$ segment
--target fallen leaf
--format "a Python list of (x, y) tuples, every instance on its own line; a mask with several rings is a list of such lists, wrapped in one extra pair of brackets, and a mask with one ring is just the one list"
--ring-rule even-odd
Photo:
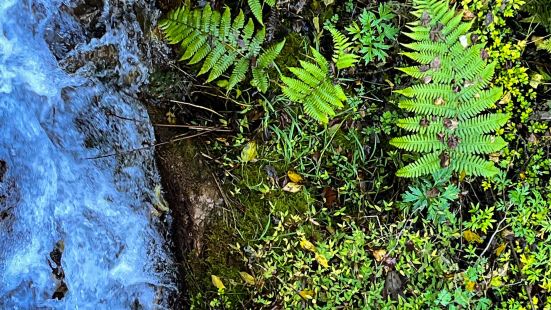
[(467, 242), (472, 243), (472, 242), (481, 243), (483, 242), (481, 237), (477, 234), (474, 232), (470, 230), (467, 230), (463, 232), (463, 236)]
[(511, 100), (511, 93), (507, 92), (508, 93), (505, 93), (503, 97), (499, 102), (500, 105), (506, 104), (510, 102)]
[(293, 182), (290, 182), (286, 184), (282, 189), (287, 192), (294, 193), (298, 192), (302, 189), (302, 185), (297, 184)]
[(169, 124), (175, 124), (176, 122), (176, 117), (174, 113), (170, 111), (165, 114), (165, 115)]
[(243, 280), (248, 284), (251, 285), (255, 285), (255, 278), (251, 275), (246, 272), (240, 272), (240, 275)]
[(532, 88), (537, 88), (541, 83), (543, 79), (543, 76), (540, 74), (535, 73), (537, 74), (531, 74), (531, 81), (529, 83)]
[(463, 13), (463, 20), (465, 21), (469, 21), (473, 19), (474, 19), (475, 15), (475, 14), (467, 9), (465, 9)]
[(372, 253), (374, 257), (377, 262), (381, 262), (385, 257), (387, 252), (386, 251), (385, 249), (381, 249), (377, 250), (374, 250)]
[(322, 194), (325, 199), (325, 206), (329, 208), (334, 206), (335, 203), (336, 205), (337, 199), (337, 193), (333, 188), (329, 187), (328, 187), (324, 189)]
[(442, 97), (438, 97), (434, 102), (435, 105), (439, 106), (444, 104), (445, 102), (443, 98)]
[(304, 249), (312, 252), (316, 252), (316, 249), (314, 245), (309, 241), (304, 238), (300, 241), (300, 246)]
[(299, 183), (303, 180), (302, 176), (297, 173), (293, 171), (287, 171), (289, 172), (287, 174), (292, 183), (293, 182), (295, 183)]
[(328, 261), (325, 256), (324, 256), (320, 254), (316, 253), (315, 255), (315, 259), (317, 260), (320, 265), (326, 268), (329, 268)]
[(496, 250), (495, 252), (497, 256), (501, 256), (500, 255), (506, 248), (506, 243), (502, 243)]
[(219, 277), (215, 275), (211, 275), (211, 279), (214, 286), (219, 289), (221, 290), (225, 289), (225, 286)]
[(246, 163), (252, 161), (256, 158), (257, 154), (257, 146), (255, 141), (251, 141), (244, 147), (241, 153), (241, 160)]
[(299, 294), (302, 298), (307, 299), (312, 299), (315, 293), (313, 292), (315, 291), (309, 290), (303, 290), (299, 292)]

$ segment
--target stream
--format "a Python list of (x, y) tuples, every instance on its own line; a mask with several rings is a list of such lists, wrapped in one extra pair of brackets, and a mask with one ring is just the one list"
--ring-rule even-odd
[(175, 291), (175, 268), (167, 244), (166, 225), (154, 208), (158, 196), (155, 189), (160, 183), (153, 152), (154, 134), (146, 111), (135, 95), (147, 81), (149, 69), (147, 49), (143, 29), (157, 17), (149, 0), (86, 0), (78, 1), (42, 0), (0, 0), (0, 309), (167, 309), (170, 297)]

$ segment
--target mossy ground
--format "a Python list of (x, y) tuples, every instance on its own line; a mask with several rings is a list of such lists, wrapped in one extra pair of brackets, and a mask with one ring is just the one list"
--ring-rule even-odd
[[(184, 280), (187, 290), (187, 304), (199, 309), (213, 308), (249, 309), (259, 306), (252, 301), (258, 294), (280, 307), (276, 290), (291, 283), (310, 284), (314, 281), (329, 281), (318, 260), (293, 238), (269, 239), (281, 221), (280, 211), (287, 212), (294, 224), (282, 229), (295, 238), (298, 230), (308, 240), (323, 248), (338, 240), (340, 250), (361, 236), (363, 254), (352, 259), (367, 260), (376, 267), (371, 273), (366, 271), (364, 284), (374, 284), (369, 297), (391, 307), (427, 308), (432, 307), (458, 307), (488, 309), (489, 305), (510, 309), (526, 309), (543, 304), (551, 283), (546, 267), (546, 251), (551, 248), (546, 240), (549, 214), (538, 194), (528, 194), (531, 190), (549, 196), (548, 176), (549, 146), (545, 139), (547, 127), (513, 123), (507, 131), (523, 127), (513, 139), (506, 154), (508, 175), (500, 180), (485, 180), (454, 177), (451, 183), (460, 190), (457, 199), (445, 198), (446, 188), (430, 178), (414, 181), (395, 178), (393, 173), (411, 159), (388, 146), (388, 140), (399, 133), (395, 123), (401, 112), (396, 108), (397, 97), (390, 92), (395, 88), (407, 86), (412, 82), (392, 69), (404, 65), (399, 44), (393, 44), (386, 63), (362, 64), (339, 75), (350, 97), (349, 106), (324, 128), (305, 117), (301, 107), (273, 96), (276, 90), (263, 97), (246, 86), (227, 95), (214, 85), (201, 85), (201, 77), (187, 82), (177, 70), (158, 72), (158, 88), (151, 88), (159, 97), (179, 100), (184, 97), (222, 115), (170, 103), (159, 116), (171, 111), (177, 123), (228, 129), (229, 133), (214, 131), (196, 140), (196, 145), (180, 145), (187, 158), (206, 157), (224, 194), (225, 205), (210, 214), (200, 253), (187, 250), (182, 259)], [(363, 8), (376, 11), (377, 5), (348, 1), (327, 6), (321, 1), (310, 1), (299, 14), (293, 11), (300, 1), (287, 6), (281, 14), (278, 35), (286, 37), (287, 43), (276, 63), (284, 74), (306, 54), (308, 45), (317, 45), (327, 58), (331, 56), (331, 39), (325, 34), (318, 41), (314, 21), (317, 16), (320, 25), (334, 13), (340, 14), (338, 26), (347, 26)], [(496, 20), (516, 2), (506, 2), (504, 11), (497, 2), (468, 1), (482, 14), (476, 25), (481, 29), (488, 11), (493, 11)], [(304, 176), (303, 189), (296, 194), (281, 190), (289, 180), (286, 175), (291, 169)], [(397, 18), (393, 23), (400, 28), (409, 20), (410, 5), (392, 1)], [(256, 161), (244, 163), (240, 158), (242, 150), (251, 140), (258, 143)], [(493, 32), (491, 40), (517, 40), (511, 32)], [(316, 279), (295, 281), (294, 275), (316, 269)], [(407, 203), (402, 195), (418, 188), (419, 200)], [(226, 287), (223, 293), (212, 284), (211, 275), (219, 276)], [(264, 268), (276, 266), (279, 281), (263, 274)], [(250, 16), (245, 2), (225, 1), (233, 9), (242, 8)], [(254, 274), (256, 282), (253, 286), (242, 279), (240, 272)], [(548, 98), (549, 86), (539, 86), (538, 98)], [(327, 263), (343, 264), (351, 253), (347, 253)], [(527, 112), (524, 101), (515, 110), (518, 116)], [(513, 80), (515, 89), (526, 89), (530, 85)], [(301, 297), (297, 301), (304, 307), (317, 307)], [(317, 292), (296, 290), (291, 298)], [(258, 256), (249, 254), (265, 247), (271, 250)], [(287, 134), (294, 143), (285, 142), (280, 134)], [(529, 150), (538, 147), (537, 156), (531, 156)], [(519, 31), (523, 26), (517, 23), (510, 24)], [(298, 134), (290, 129), (294, 126), (303, 130)], [(194, 171), (186, 181), (194, 183)], [(286, 242), (294, 246), (290, 248), (279, 247)], [(530, 57), (540, 58), (529, 48)], [(164, 179), (175, 177), (168, 171)], [(517, 58), (514, 67), (523, 65)], [(513, 60), (502, 60), (508, 66)], [(498, 44), (494, 50), (505, 48)], [(353, 265), (352, 273), (360, 267)]]

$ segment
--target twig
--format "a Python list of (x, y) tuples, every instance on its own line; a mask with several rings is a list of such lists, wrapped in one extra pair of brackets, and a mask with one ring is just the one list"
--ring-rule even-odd
[(168, 144), (192, 138), (206, 134), (212, 131), (204, 131), (193, 135), (186, 136), (182, 135), (176, 136), (179, 138), (170, 139), (172, 140), (158, 143), (152, 145), (126, 151), (125, 151), (118, 153), (113, 153), (92, 157), (82, 158), (85, 159), (100, 159), (113, 156), (129, 154), (130, 153), (135, 152)]
[(501, 224), (507, 219), (506, 214), (501, 221), (498, 224), (488, 243), (484, 250), (481, 252), (480, 257), (482, 257), (489, 248), (490, 247), (493, 240), (497, 234), (498, 233), (506, 228), (507, 227), (502, 227), (504, 228), (500, 229)]
[(168, 100), (173, 103), (182, 104), (197, 108), (206, 110), (215, 114), (221, 117), (225, 117), (224, 116), (217, 112), (211, 109), (207, 108), (203, 106), (197, 105), (190, 103), (181, 101), (173, 100)]
[(233, 130), (228, 129), (212, 127), (203, 126), (189, 125), (166, 124), (165, 124), (153, 124), (153, 126), (157, 127), (178, 128), (183, 128), (201, 131), (206, 131), (204, 130), (211, 131), (226, 132), (230, 132)]

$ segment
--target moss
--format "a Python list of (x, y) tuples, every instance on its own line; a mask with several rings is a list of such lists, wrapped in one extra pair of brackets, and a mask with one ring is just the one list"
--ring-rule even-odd
[(280, 55), (276, 60), (276, 63), (281, 70), (282, 70), (283, 74), (289, 74), (288, 67), (295, 67), (299, 66), (299, 59), (300, 53), (306, 53), (307, 49), (310, 44), (309, 40), (305, 37), (295, 32), (290, 32), (286, 37), (286, 43)]
[[(210, 299), (217, 298), (217, 292), (211, 281), (211, 275), (216, 275), (221, 278), (227, 288), (226, 296), (231, 302), (234, 307), (242, 303), (245, 292), (245, 288), (239, 273), (244, 267), (241, 257), (231, 245), (253, 245), (268, 229), (273, 223), (272, 214), (282, 212), (289, 212), (289, 214), (305, 214), (313, 200), (310, 194), (306, 190), (296, 193), (289, 193), (275, 187), (266, 192), (261, 189), (271, 186), (262, 164), (258, 162), (245, 165), (235, 172), (237, 181), (233, 184), (227, 184), (226, 192), (235, 192), (236, 188), (242, 189), (231, 198), (235, 201), (235, 205), (212, 216), (206, 230), (203, 251), (200, 257), (190, 253), (187, 261), (189, 272), (186, 276), (190, 287), (190, 295), (197, 297), (199, 292), (202, 296), (194, 301), (199, 308), (206, 307)], [(276, 168), (281, 175), (287, 171), (280, 166)]]

